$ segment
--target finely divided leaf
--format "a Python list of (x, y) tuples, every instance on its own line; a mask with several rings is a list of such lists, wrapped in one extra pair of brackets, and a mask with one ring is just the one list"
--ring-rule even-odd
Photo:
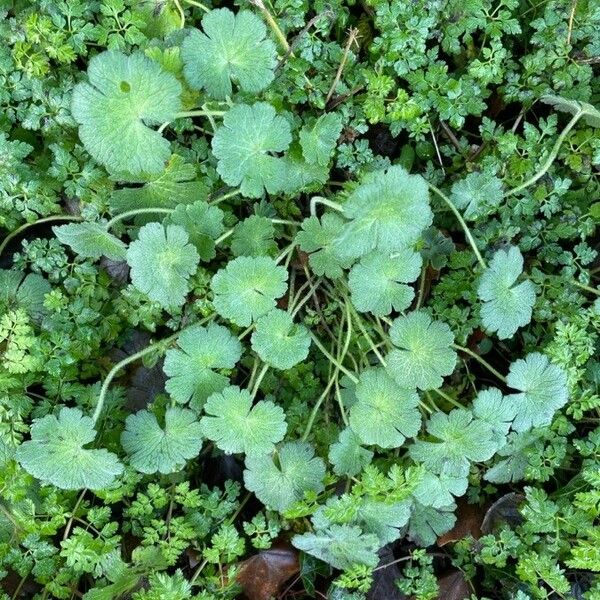
[(199, 408), (210, 395), (223, 389), (229, 385), (229, 379), (224, 375), (215, 371), (217, 369), (233, 369), (241, 356), (242, 347), (240, 342), (226, 327), (212, 323), (207, 326), (195, 326), (182, 332), (178, 338), (176, 348), (167, 349), (163, 370), (169, 378), (166, 383), (166, 389), (175, 401), (185, 403), (191, 400), (193, 408)]
[(272, 41), (266, 38), (266, 27), (262, 20), (250, 11), (243, 10), (235, 14), (227, 8), (213, 9), (202, 18), (203, 33), (194, 28), (182, 44), (182, 56), (184, 63), (184, 73), (187, 81), (193, 89), (204, 89), (212, 98), (223, 99), (232, 94), (232, 80), (245, 92), (258, 93), (269, 85), (274, 77), (274, 69), (276, 62), (276, 49)]
[(118, 475), (122, 474), (123, 468), (116, 455), (104, 449), (88, 449), (84, 447), (94, 441), (96, 434), (92, 419), (84, 415), (78, 408), (62, 408), (57, 416), (50, 414), (40, 419), (35, 419), (31, 428), (31, 439), (21, 444), (16, 450), (15, 457), (24, 469), (38, 479), (62, 489), (73, 490), (87, 488), (95, 490), (109, 487)]
[(275, 193), (285, 188), (286, 172), (286, 162), (276, 154), (287, 150), (292, 139), (289, 123), (282, 116), (278, 116), (274, 108), (268, 103), (255, 103), (254, 105), (236, 104), (225, 115), (222, 126), (216, 131), (212, 141), (213, 153), (218, 160), (217, 171), (225, 182), (233, 186), (240, 186), (241, 194), (248, 197), (261, 197), (265, 190), (269, 193)]
[(516, 416), (513, 423), (513, 429), (520, 432), (536, 427), (549, 425), (555, 412), (567, 403), (568, 399), (567, 378), (565, 371), (560, 367), (551, 363), (547, 356), (537, 352), (529, 354), (523, 359), (519, 359), (511, 364), (507, 378), (507, 384), (512, 388), (520, 390), (520, 393), (507, 396), (514, 404), (516, 408)]
[(256, 321), (256, 329), (252, 335), (251, 340), (252, 348), (264, 362), (273, 367), (282, 370), (290, 369), (298, 363), (306, 359), (311, 342), (311, 338), (307, 329), (304, 325), (294, 323), (291, 314), (279, 309), (274, 309)]
[(268, 454), (274, 450), (275, 444), (282, 440), (287, 430), (284, 410), (270, 401), (260, 401), (253, 406), (251, 393), (236, 386), (226, 387), (222, 392), (211, 395), (206, 402), (204, 409), (207, 415), (201, 418), (202, 431), (207, 438), (215, 442), (216, 446), (228, 454), (236, 453), (257, 454)]
[(287, 288), (287, 271), (282, 267), (277, 265), (273, 259), (266, 257), (238, 257), (228, 263), (226, 267), (218, 271), (212, 279), (211, 286), (214, 296), (213, 304), (217, 313), (240, 326), (245, 327), (255, 320), (268, 313), (275, 307), (276, 299), (283, 295)]
[(73, 91), (72, 110), (73, 117), (80, 124), (79, 135), (85, 147), (94, 159), (113, 172), (142, 173), (159, 173), (170, 156), (170, 144), (161, 134), (148, 127), (172, 120), (181, 107), (180, 96), (182, 90), (181, 85), (173, 75), (163, 70), (159, 65), (139, 52), (128, 56), (116, 51), (107, 51), (93, 57), (89, 62), (88, 71), (89, 83), (78, 83)]
[(189, 236), (182, 227), (175, 225), (164, 226), (158, 223), (149, 223), (139, 230), (138, 239), (131, 243), (127, 252), (127, 261), (131, 269), (131, 277), (133, 285), (142, 292), (147, 294), (151, 300), (158, 302), (164, 309), (177, 308), (184, 304), (188, 290), (188, 279), (197, 269), (199, 258), (197, 251), (189, 242)]
[(193, 458), (199, 453), (202, 443), (202, 433), (200, 425), (193, 411), (177, 407), (168, 407), (165, 414), (165, 427), (161, 428), (154, 414), (144, 410), (128, 416), (126, 420), (126, 428), (121, 437), (121, 442), (125, 450), (130, 456), (130, 463), (136, 470), (147, 474), (159, 472), (165, 474), (176, 472), (184, 466), (187, 460)]
[(415, 281), (420, 273), (422, 262), (421, 255), (410, 249), (404, 249), (390, 255), (377, 252), (373, 252), (363, 257), (358, 264), (354, 265), (350, 272), (348, 282), (351, 293), (352, 302), (358, 311), (365, 312), (370, 312), (378, 316), (388, 315), (393, 310), (400, 312), (406, 309), (414, 299), (414, 289), (406, 284)]
[(302, 442), (289, 442), (282, 445), (278, 451), (276, 464), (274, 457), (267, 455), (250, 455), (246, 457), (246, 469), (244, 473), (245, 486), (249, 491), (254, 492), (259, 500), (268, 507), (281, 512), (295, 502), (302, 499), (305, 491), (314, 491), (319, 492), (323, 490), (322, 480), (325, 475), (325, 465), (321, 458), (314, 457), (314, 450), (309, 444)]
[(523, 270), (523, 257), (517, 247), (511, 247), (507, 250), (500, 250), (496, 252), (490, 264), (481, 277), (478, 290), (478, 296), (483, 302), (481, 309), (482, 322), (488, 331), (496, 332), (500, 340), (512, 337), (517, 330), (531, 321), (532, 311), (536, 296), (534, 284), (528, 280), (516, 283)]
[(454, 336), (448, 325), (442, 322), (432, 320), (428, 314), (422, 311), (414, 311), (406, 315), (395, 319), (389, 331), (391, 340), (395, 347), (388, 355), (388, 370), (401, 387), (412, 388), (416, 387), (423, 390), (434, 389), (441, 387), (444, 377), (451, 374), (455, 368), (457, 356), (455, 351), (451, 347), (454, 341)]
[(60, 242), (71, 247), (74, 252), (82, 257), (95, 259), (105, 256), (110, 259), (115, 260), (124, 260), (126, 253), (126, 245), (119, 239), (108, 232), (104, 226), (99, 223), (91, 222), (82, 222), (53, 227), (53, 231)]
[(421, 422), (421, 415), (418, 409), (418, 396), (414, 390), (403, 389), (381, 368), (373, 368), (363, 372), (356, 387), (357, 402), (350, 409), (349, 422), (352, 429), (364, 444), (377, 445), (383, 448), (401, 447), (406, 438), (416, 436), (420, 428)]

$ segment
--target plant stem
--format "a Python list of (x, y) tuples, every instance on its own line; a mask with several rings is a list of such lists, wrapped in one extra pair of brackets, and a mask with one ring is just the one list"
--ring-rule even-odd
[(455, 407), (461, 409), (465, 407), (459, 403), (454, 399), (439, 389), (434, 388), (433, 391), (437, 394)]
[(580, 288), (581, 289), (594, 294), (600, 296), (600, 290), (591, 287), (580, 283), (574, 280), (572, 280), (572, 282), (575, 286)]
[(346, 304), (354, 317), (354, 319), (358, 326), (361, 332), (367, 341), (371, 349), (375, 354), (380, 363), (384, 367), (388, 366), (385, 360), (377, 348), (373, 340), (365, 328), (361, 318), (348, 299), (346, 297)]
[(115, 216), (107, 222), (105, 226), (106, 230), (108, 230), (116, 223), (122, 220), (141, 214), (148, 214), (157, 213), (170, 214), (174, 212), (174, 209), (162, 208), (139, 208), (123, 212)]
[(349, 31), (347, 41), (344, 48), (342, 57), (331, 86), (325, 100), (325, 106), (328, 104), (340, 80), (347, 61), (350, 50), (353, 42), (356, 42), (359, 30), (352, 27)]
[(215, 246), (219, 245), (222, 242), (234, 233), (234, 229), (232, 228), (230, 229), (215, 240)]
[(201, 3), (194, 0), (183, 0), (186, 2), (191, 5), (199, 8), (203, 10), (208, 13), (209, 11), (210, 13), (210, 9)]
[(286, 54), (290, 51), (290, 47), (284, 34), (274, 18), (270, 13), (264, 4), (263, 0), (249, 0), (254, 5), (260, 10), (263, 15), (269, 26), (272, 30)]
[(461, 346), (457, 344), (452, 344), (453, 348), (468, 355), (472, 357), (497, 378), (501, 381), (506, 384), (507, 382), (506, 377), (501, 374), (485, 360), (480, 356), (468, 348)]
[(329, 207), (339, 212), (343, 212), (344, 210), (342, 206), (338, 203), (319, 196), (314, 196), (310, 202), (310, 216), (316, 216), (316, 208), (317, 204), (321, 204)]
[(240, 194), (240, 189), (237, 189), (227, 193), (222, 196), (210, 201), (209, 204), (212, 206), (217, 205), (222, 202), (239, 194)]
[(310, 333), (311, 338), (317, 347), (328, 360), (342, 372), (350, 378), (353, 383), (358, 383), (358, 379), (355, 374), (342, 365), (321, 343), (311, 330)]
[(458, 210), (451, 201), (444, 193), (431, 183), (428, 183), (429, 188), (443, 200), (454, 214), (462, 228), (468, 241), (471, 246), (476, 257), (479, 263), (484, 269), (487, 268), (486, 264), (484, 260), (466, 223)]
[(184, 111), (176, 113), (175, 118), (180, 118), (202, 116), (222, 116), (226, 114), (226, 111), (201, 110), (195, 110), (191, 111)]
[(580, 109), (572, 118), (558, 137), (546, 161), (541, 169), (532, 177), (520, 185), (508, 191), (505, 195), (507, 197), (518, 193), (537, 182), (548, 171), (558, 154), (561, 145), (566, 137), (586, 111)]
[(279, 219), (271, 219), (271, 222), (274, 224), (288, 225), (295, 226), (299, 226), (299, 223), (294, 221)]
[(418, 310), (421, 308), (424, 298), (426, 279), (427, 269), (427, 265), (424, 265), (421, 271), (420, 283), (419, 288), (417, 302), (414, 310)]
[(251, 393), (252, 399), (255, 398), (259, 390), (260, 385), (269, 368), (269, 364), (264, 364), (256, 379)]
[(329, 392), (335, 383), (335, 376), (332, 376), (329, 380), (324, 390), (316, 402), (310, 415), (306, 426), (305, 431), (302, 437), (302, 441), (306, 441), (311, 430), (315, 419), (318, 412), (323, 402), (329, 393)]
[(7, 235), (0, 245), (0, 256), (11, 241), (17, 236), (30, 227), (41, 224), (46, 223), (60, 221), (81, 221), (82, 217), (71, 215), (55, 215), (46, 217), (30, 223), (25, 223)]

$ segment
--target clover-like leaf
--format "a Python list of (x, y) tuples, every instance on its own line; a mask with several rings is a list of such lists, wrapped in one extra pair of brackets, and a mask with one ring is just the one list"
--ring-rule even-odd
[(475, 220), (481, 217), (489, 214), (497, 208), (503, 200), (503, 193), (502, 182), (498, 177), (486, 172), (474, 172), (469, 174), (464, 178), (453, 184), (450, 198), (456, 207), (462, 210), (466, 220)]
[(516, 284), (523, 271), (523, 258), (520, 251), (516, 246), (508, 249), (497, 251), (488, 267), (481, 276), (478, 291), (478, 296), (483, 302), (481, 309), (482, 322), (488, 331), (496, 332), (500, 340), (512, 337), (517, 330), (530, 322), (536, 297), (535, 285), (529, 279)]
[(150, 299), (157, 302), (164, 308), (176, 308), (182, 305), (188, 292), (188, 278), (196, 272), (199, 260), (198, 252), (189, 242), (188, 234), (182, 227), (174, 225), (164, 226), (158, 223), (150, 223), (139, 229), (138, 239), (131, 243), (126, 254), (127, 262), (131, 268), (131, 277), (133, 285), (142, 292), (148, 295)]
[(313, 122), (302, 127), (299, 134), (300, 142), (304, 158), (307, 162), (325, 166), (328, 164), (342, 130), (343, 124), (341, 115), (336, 113), (326, 113), (318, 118)]
[(421, 424), (421, 415), (418, 409), (418, 397), (415, 391), (401, 388), (382, 368), (373, 368), (363, 372), (356, 387), (357, 402), (350, 409), (349, 422), (352, 429), (358, 436), (363, 443), (388, 448), (400, 447), (407, 437), (413, 437), (417, 435)]
[(228, 263), (226, 267), (218, 271), (212, 279), (211, 286), (214, 296), (213, 304), (216, 310), (221, 316), (230, 320), (240, 326), (244, 327), (269, 312), (275, 307), (276, 299), (283, 295), (287, 288), (287, 271), (282, 267), (277, 265), (274, 260), (268, 257), (238, 257)]
[(204, 408), (206, 415), (201, 420), (202, 431), (207, 438), (215, 442), (216, 446), (228, 454), (236, 453), (257, 454), (268, 454), (274, 450), (275, 444), (282, 440), (287, 430), (284, 410), (270, 401), (259, 401), (252, 407), (252, 397), (249, 391), (235, 386), (230, 386), (208, 398)]
[(127, 183), (144, 184), (140, 186), (122, 188), (114, 191), (109, 199), (109, 203), (115, 212), (119, 213), (138, 208), (174, 208), (181, 204), (189, 204), (208, 195), (208, 189), (203, 182), (195, 180), (196, 172), (194, 165), (187, 163), (181, 156), (171, 155), (163, 171), (158, 174), (142, 174), (138, 177), (127, 177)]
[(233, 186), (240, 186), (241, 194), (248, 197), (260, 197), (265, 190), (269, 193), (276, 193), (284, 188), (286, 176), (286, 162), (275, 154), (287, 150), (291, 141), (290, 125), (283, 116), (278, 116), (274, 108), (268, 103), (257, 103), (253, 105), (237, 104), (227, 112), (223, 120), (223, 124), (216, 132), (212, 141), (213, 153), (218, 160), (217, 171), (225, 182)]
[(325, 213), (320, 220), (316, 217), (312, 216), (302, 222), (302, 231), (298, 232), (296, 239), (301, 249), (309, 254), (309, 264), (315, 274), (319, 276), (325, 276), (335, 280), (343, 276), (343, 269), (350, 267), (353, 260), (342, 256), (337, 240), (341, 237), (344, 229), (345, 221), (337, 215), (332, 213)]
[(502, 395), (501, 391), (495, 388), (491, 388), (479, 392), (473, 402), (473, 413), (476, 418), (489, 424), (500, 447), (504, 445), (506, 438), (517, 412), (517, 407), (511, 398)]
[(159, 472), (164, 474), (173, 473), (183, 468), (187, 460), (193, 458), (199, 453), (202, 443), (202, 433), (200, 425), (193, 411), (176, 406), (167, 408), (164, 419), (165, 423), (164, 429), (160, 426), (155, 415), (147, 410), (143, 410), (128, 416), (126, 420), (126, 427), (121, 436), (122, 446), (129, 455), (130, 464), (138, 471), (148, 474)]
[(148, 127), (172, 120), (181, 107), (180, 95), (182, 90), (181, 85), (173, 75), (163, 70), (159, 64), (138, 52), (128, 56), (116, 51), (107, 51), (93, 57), (88, 64), (88, 83), (83, 82), (76, 85), (73, 92), (72, 109), (73, 116), (80, 126), (79, 135), (86, 149), (94, 159), (113, 172), (142, 173), (156, 173), (161, 172), (170, 155), (170, 144), (161, 134)]
[(274, 240), (275, 230), (271, 219), (257, 215), (253, 215), (241, 221), (235, 226), (231, 244), (231, 250), (235, 256), (251, 256), (270, 255), (276, 252), (277, 246)]
[(375, 250), (391, 253), (411, 246), (417, 241), (424, 230), (431, 225), (433, 216), (429, 203), (428, 185), (420, 175), (410, 175), (402, 166), (391, 166), (385, 171), (371, 172), (348, 198), (344, 205), (344, 214), (350, 220), (339, 240), (339, 247), (345, 256), (357, 258)]
[(213, 259), (216, 255), (215, 244), (215, 240), (223, 233), (224, 229), (223, 221), (224, 215), (223, 211), (216, 206), (211, 206), (202, 199), (192, 204), (180, 204), (169, 217), (169, 221), (184, 228), (189, 236), (189, 240), (195, 247), (199, 254), (201, 260), (207, 262)]
[(454, 501), (455, 497), (463, 496), (466, 492), (468, 487), (468, 475), (453, 475), (448, 473), (445, 468), (439, 474), (435, 474), (429, 471), (424, 472), (412, 495), (422, 506), (430, 506), (434, 508), (441, 508), (451, 505)]
[(314, 456), (314, 449), (309, 444), (302, 442), (289, 442), (283, 444), (277, 454), (277, 465), (271, 455), (259, 455), (251, 454), (246, 457), (246, 469), (244, 473), (245, 486), (249, 491), (254, 492), (259, 500), (268, 507), (278, 511), (283, 511), (296, 501), (301, 500), (307, 491), (319, 492), (323, 490), (323, 478), (325, 474), (325, 465), (321, 458)]
[(394, 310), (400, 312), (408, 308), (414, 297), (414, 289), (406, 284), (415, 281), (420, 273), (422, 262), (421, 255), (410, 249), (403, 249), (390, 255), (377, 252), (373, 252), (363, 257), (358, 264), (354, 265), (350, 272), (348, 282), (351, 293), (352, 302), (358, 311), (369, 312), (379, 316), (385, 316)]
[(64, 408), (60, 410), (58, 417), (50, 414), (34, 421), (31, 427), (31, 439), (21, 444), (16, 450), (15, 457), (24, 469), (38, 479), (62, 489), (73, 490), (87, 488), (95, 490), (109, 487), (118, 475), (122, 474), (123, 468), (116, 455), (104, 449), (89, 449), (84, 447), (94, 441), (96, 433), (92, 419), (83, 415), (79, 408)]
[(243, 10), (235, 14), (226, 7), (209, 11), (202, 19), (203, 32), (194, 28), (182, 44), (182, 56), (184, 64), (184, 74), (192, 89), (204, 89), (213, 98), (222, 99), (232, 94), (232, 80), (243, 90), (252, 93), (258, 93), (268, 86), (274, 78), (274, 69), (276, 62), (276, 49), (272, 41), (266, 38), (266, 28), (264, 22), (250, 11)]
[(108, 232), (104, 226), (99, 223), (91, 222), (82, 222), (53, 227), (53, 231), (60, 242), (71, 247), (76, 254), (83, 257), (96, 259), (105, 256), (110, 259), (115, 260), (122, 260), (125, 258), (127, 246), (121, 240)]
[(274, 309), (256, 321), (255, 330), (252, 335), (251, 340), (252, 348), (264, 362), (273, 367), (282, 370), (288, 370), (298, 363), (306, 359), (311, 342), (310, 334), (305, 326), (301, 324), (295, 324), (292, 317), (288, 312), (278, 309)]
[(432, 320), (428, 314), (422, 311), (415, 311), (394, 320), (389, 332), (391, 340), (395, 347), (387, 356), (388, 370), (400, 386), (407, 388), (416, 387), (423, 390), (434, 389), (441, 387), (444, 376), (450, 375), (455, 368), (457, 356), (455, 351), (451, 347), (454, 341), (454, 336), (448, 325), (442, 322)]
[(516, 415), (512, 427), (517, 431), (525, 431), (533, 427), (549, 425), (555, 412), (567, 403), (568, 399), (567, 377), (565, 371), (560, 367), (551, 363), (546, 355), (536, 352), (514, 362), (510, 366), (506, 384), (513, 388), (521, 391), (517, 394), (512, 394), (507, 397), (516, 405)]
[(370, 463), (373, 457), (373, 452), (361, 446), (361, 441), (357, 434), (350, 428), (346, 428), (340, 434), (338, 441), (330, 446), (328, 458), (333, 467), (334, 474), (351, 477), (357, 475), (366, 466)]
[(430, 506), (423, 506), (420, 502), (415, 502), (413, 508), (409, 524), (408, 538), (424, 548), (435, 543), (438, 537), (449, 531), (454, 525), (456, 521), (456, 517), (454, 513), (456, 506), (454, 503), (446, 507), (434, 508)]
[(327, 529), (295, 536), (292, 540), (292, 544), (297, 548), (325, 562), (338, 569), (347, 569), (354, 565), (359, 564), (375, 567), (379, 560), (377, 552), (380, 545), (376, 535), (363, 532), (360, 527), (347, 525), (333, 525)]
[(471, 462), (482, 462), (490, 459), (498, 449), (498, 444), (493, 435), (493, 431), (488, 423), (474, 418), (472, 412), (464, 409), (454, 409), (448, 414), (438, 412), (432, 415), (426, 425), (427, 432), (433, 437), (438, 438), (439, 442), (417, 440), (410, 448), (410, 455), (415, 461), (423, 463), (428, 469), (438, 474), (444, 472), (451, 476), (462, 477), (468, 473)]
[(221, 391), (229, 385), (229, 379), (223, 374), (216, 372), (216, 369), (232, 369), (240, 358), (242, 350), (241, 343), (226, 327), (212, 323), (207, 326), (194, 326), (183, 331), (177, 339), (177, 348), (170, 348), (166, 353), (163, 369), (168, 378), (165, 388), (175, 401), (185, 403), (191, 400), (193, 408), (200, 408), (204, 402), (211, 394)]

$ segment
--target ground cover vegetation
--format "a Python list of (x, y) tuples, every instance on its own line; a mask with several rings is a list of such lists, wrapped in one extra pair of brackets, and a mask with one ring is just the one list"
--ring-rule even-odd
[(600, 378), (599, 343), (600, 93), (600, 6), (596, 0), (261, 0), (211, 3), (192, 0), (5, 0), (0, 3), (0, 582), (2, 599), (166, 600), (248, 598), (405, 599), (600, 599)]

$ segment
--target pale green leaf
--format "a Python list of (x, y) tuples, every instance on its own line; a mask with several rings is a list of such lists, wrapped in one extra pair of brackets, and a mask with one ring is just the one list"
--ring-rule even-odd
[(352, 477), (361, 472), (364, 467), (370, 463), (373, 457), (373, 452), (361, 446), (361, 440), (351, 428), (346, 428), (340, 433), (339, 440), (330, 446), (328, 458), (333, 467), (335, 475)]
[(269, 193), (275, 193), (284, 189), (286, 176), (286, 162), (276, 154), (285, 151), (289, 146), (291, 139), (290, 125), (282, 116), (278, 116), (274, 108), (268, 103), (256, 103), (253, 105), (237, 104), (226, 113), (221, 127), (217, 129), (212, 141), (213, 153), (218, 160), (217, 171), (225, 182), (233, 186), (240, 186), (241, 194), (248, 197), (261, 197), (265, 190)]
[(34, 320), (39, 320), (45, 312), (44, 305), (44, 300), (45, 294), (49, 293), (52, 288), (49, 282), (42, 275), (35, 273), (30, 273), (26, 275), (22, 272), (14, 269), (10, 270), (0, 269), (0, 314), (11, 310), (22, 309)]
[(160, 426), (155, 415), (146, 410), (140, 411), (127, 417), (126, 422), (126, 428), (121, 437), (122, 446), (129, 455), (129, 463), (138, 471), (149, 474), (159, 472), (165, 474), (176, 472), (184, 467), (187, 460), (193, 458), (199, 453), (202, 443), (202, 433), (200, 425), (193, 411), (178, 407), (168, 407), (164, 419), (165, 423), (164, 428)]
[(266, 28), (264, 22), (250, 11), (243, 10), (235, 14), (227, 8), (213, 9), (202, 18), (202, 32), (194, 28), (182, 44), (182, 56), (184, 63), (184, 73), (187, 81), (193, 89), (204, 89), (212, 98), (223, 99), (233, 93), (232, 82), (236, 83), (242, 90), (252, 93), (258, 93), (268, 86), (274, 78), (274, 69), (276, 62), (276, 49), (272, 41), (266, 38)]
[(315, 163), (325, 167), (329, 162), (332, 154), (342, 130), (343, 124), (341, 115), (336, 113), (326, 113), (310, 123), (302, 127), (299, 134), (300, 142), (305, 160), (310, 163)]
[(105, 227), (99, 223), (91, 222), (83, 222), (81, 223), (72, 223), (52, 228), (54, 233), (61, 243), (70, 246), (75, 253), (85, 258), (92, 258), (96, 259), (105, 256), (110, 259), (115, 260), (124, 260), (126, 253), (127, 246), (119, 239), (107, 231)]
[(455, 368), (457, 357), (456, 353), (451, 347), (454, 341), (454, 336), (448, 325), (442, 322), (432, 320), (428, 314), (422, 311), (415, 311), (394, 320), (389, 332), (391, 340), (395, 348), (387, 356), (388, 370), (400, 386), (407, 388), (416, 387), (423, 390), (441, 388), (444, 377), (451, 374)]
[(277, 369), (284, 370), (290, 369), (295, 365), (307, 358), (311, 341), (310, 334), (304, 325), (294, 323), (291, 314), (279, 309), (274, 309), (257, 320), (255, 330), (252, 335), (251, 340), (252, 348), (265, 363)]
[(284, 410), (270, 401), (259, 401), (253, 406), (252, 396), (247, 390), (243, 390), (236, 386), (229, 386), (219, 393), (215, 393), (209, 397), (204, 407), (204, 411), (208, 416), (202, 417), (201, 424), (204, 435), (215, 443), (217, 447), (227, 453), (268, 454), (274, 450), (275, 444), (282, 440), (287, 430)]
[(456, 508), (455, 504), (437, 509), (429, 506), (423, 506), (419, 502), (415, 502), (409, 524), (409, 538), (420, 546), (425, 547), (429, 546), (435, 543), (438, 537), (449, 531), (454, 526), (456, 519), (454, 512)]
[(450, 198), (456, 207), (462, 211), (465, 219), (470, 220), (475, 220), (483, 216), (488, 215), (499, 207), (503, 199), (503, 192), (502, 181), (497, 177), (486, 172), (474, 172), (469, 174), (464, 178), (453, 184)]
[(454, 502), (455, 497), (461, 497), (466, 493), (468, 486), (468, 478), (467, 474), (458, 476), (450, 474), (444, 469), (440, 474), (435, 474), (429, 471), (424, 472), (421, 479), (413, 492), (413, 496), (422, 506), (430, 506), (438, 509), (450, 505)]
[(132, 242), (127, 251), (127, 261), (131, 269), (131, 279), (134, 286), (142, 292), (148, 295), (150, 299), (157, 302), (164, 308), (177, 308), (184, 304), (188, 290), (188, 279), (197, 269), (199, 258), (197, 251), (189, 242), (188, 234), (182, 227), (175, 225), (164, 226), (153, 222), (144, 226), (139, 230), (138, 239)]
[(232, 236), (231, 249), (235, 256), (250, 256), (273, 255), (277, 250), (277, 246), (274, 240), (275, 230), (271, 219), (257, 215), (252, 215), (236, 225)]
[(246, 327), (253, 321), (268, 313), (275, 307), (276, 299), (283, 295), (287, 288), (287, 271), (282, 267), (277, 265), (273, 259), (266, 257), (238, 257), (228, 263), (226, 267), (218, 271), (212, 279), (211, 286), (214, 296), (213, 304), (216, 310), (221, 316), (230, 320), (240, 326)]
[(177, 339), (177, 348), (170, 348), (166, 353), (163, 370), (169, 378), (166, 383), (166, 389), (175, 401), (185, 403), (191, 400), (193, 408), (200, 408), (206, 399), (212, 394), (220, 391), (229, 385), (229, 378), (215, 370), (220, 369), (233, 369), (241, 356), (242, 347), (240, 342), (226, 327), (212, 323), (207, 326), (194, 326), (183, 331)]
[(89, 449), (84, 447), (93, 442), (97, 435), (91, 418), (83, 415), (79, 408), (61, 408), (57, 416), (50, 414), (34, 421), (31, 427), (31, 439), (21, 444), (16, 450), (15, 457), (24, 469), (38, 479), (62, 489), (74, 490), (87, 488), (97, 490), (109, 487), (122, 472), (123, 468), (116, 455), (104, 449)]
[(491, 388), (479, 392), (473, 402), (473, 414), (478, 419), (487, 422), (493, 431), (499, 447), (503, 445), (517, 412), (517, 408), (514, 402), (509, 397), (503, 396), (501, 391), (495, 388)]
[(181, 85), (173, 75), (165, 71), (156, 63), (139, 52), (128, 56), (116, 51), (106, 51), (91, 58), (88, 65), (88, 83), (78, 83), (73, 90), (72, 115), (79, 124), (79, 136), (85, 147), (95, 160), (114, 172), (143, 173), (160, 173), (170, 155), (170, 144), (162, 135), (149, 127), (172, 120), (181, 108)]

